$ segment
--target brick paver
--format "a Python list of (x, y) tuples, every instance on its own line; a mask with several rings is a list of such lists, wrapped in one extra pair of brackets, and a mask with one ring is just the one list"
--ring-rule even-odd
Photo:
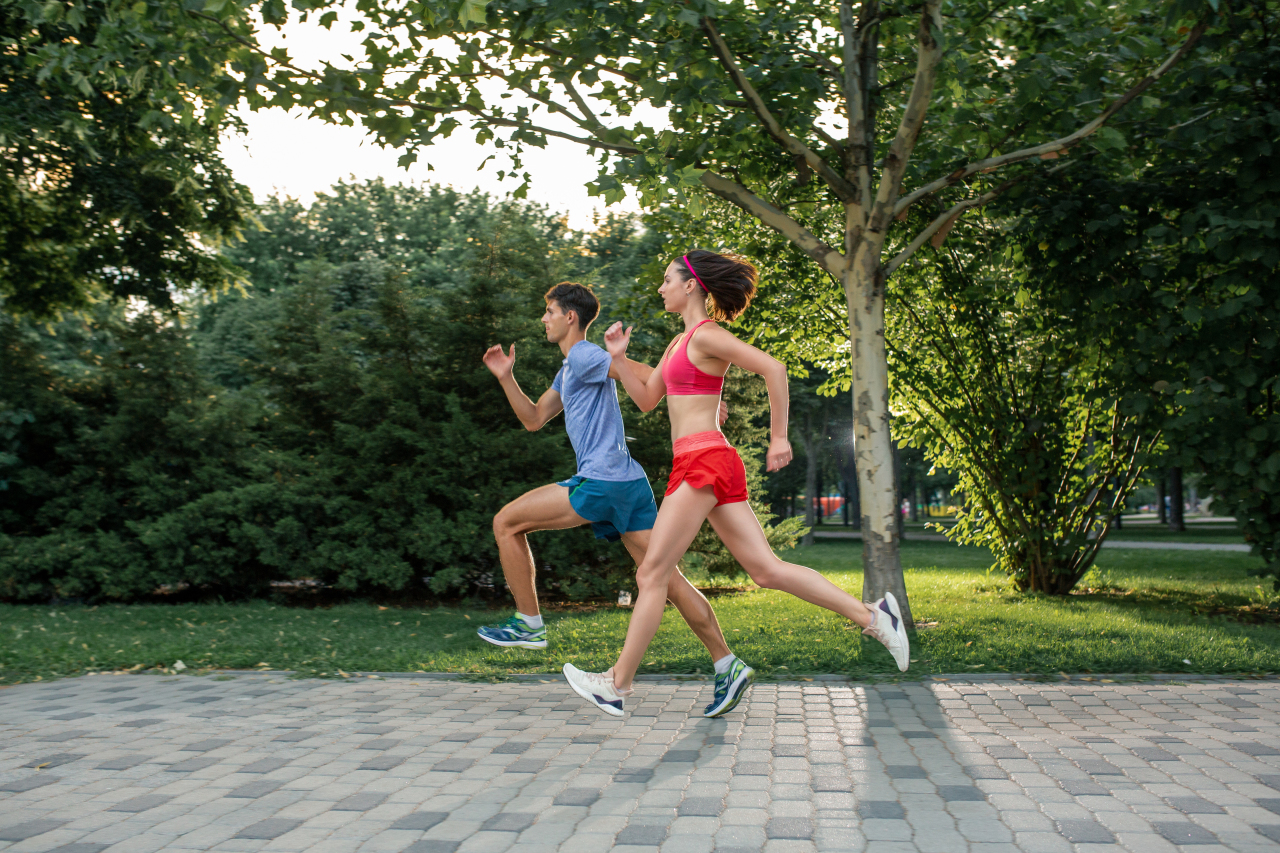
[(699, 716), (712, 691), (706, 682), (641, 682), (629, 717), (597, 717), (560, 682), (479, 684), (412, 679), (296, 680), (261, 673), (219, 681), (206, 677), (97, 676), (0, 690), (0, 851), (316, 851), (540, 853), (616, 850), (628, 853), (798, 853), (850, 851), (944, 853), (1063, 853), (1110, 850), (1144, 853), (1280, 850), (1280, 684), (1269, 681), (1107, 683), (952, 680), (870, 686), (838, 682), (758, 684), (734, 713), (715, 721)]

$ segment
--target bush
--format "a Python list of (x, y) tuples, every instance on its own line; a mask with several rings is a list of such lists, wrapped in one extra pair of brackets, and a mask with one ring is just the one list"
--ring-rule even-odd
[[(0, 485), (0, 597), (11, 600), (62, 598), (134, 600), (164, 586), (193, 585), (224, 596), (261, 595), (275, 579), (312, 578), (351, 592), (475, 593), (500, 588), (501, 575), (490, 527), (496, 509), (523, 491), (572, 474), (573, 453), (558, 423), (532, 436), (523, 430), (479, 357), (490, 344), (518, 342), (521, 378), (531, 390), (548, 386), (561, 359), (538, 323), (544, 291), (567, 272), (559, 256), (566, 239), (517, 207), (490, 211), (484, 232), (470, 234), (466, 266), (430, 280), (405, 274), (396, 259), (301, 263), (272, 289), (217, 303), (218, 320), (195, 332), (145, 311), (130, 320), (109, 311), (91, 321), (66, 321), (52, 333), (9, 320), (2, 327), (6, 366), (0, 385)], [(604, 547), (580, 530), (538, 536), (544, 588), (574, 598), (616, 590), (634, 571), (622, 546)], [(236, 363), (210, 357), (209, 334), (238, 356)], [(239, 389), (227, 390), (211, 377), (237, 375)], [(421, 203), (450, 204), (435, 194)]]

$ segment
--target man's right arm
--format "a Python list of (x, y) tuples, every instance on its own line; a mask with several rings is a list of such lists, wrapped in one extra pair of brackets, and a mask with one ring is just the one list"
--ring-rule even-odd
[(504, 352), (499, 344), (488, 349), (482, 359), (486, 366), (499, 381), (509, 402), (522, 424), (528, 431), (537, 431), (564, 408), (559, 392), (553, 387), (543, 394), (536, 404), (521, 390), (513, 375), (515, 356), (515, 347), (512, 343), (509, 354)]

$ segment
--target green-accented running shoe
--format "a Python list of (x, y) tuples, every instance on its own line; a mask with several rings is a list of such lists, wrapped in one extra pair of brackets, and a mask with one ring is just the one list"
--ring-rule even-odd
[(736, 707), (753, 679), (754, 670), (739, 659), (735, 658), (728, 672), (716, 676), (713, 702), (704, 709), (704, 717), (716, 717), (724, 714)]
[(477, 632), (480, 637), (491, 644), (504, 647), (517, 647), (535, 649), (543, 649), (547, 647), (545, 627), (532, 628), (518, 615), (514, 615), (506, 621), (497, 625), (480, 627)]

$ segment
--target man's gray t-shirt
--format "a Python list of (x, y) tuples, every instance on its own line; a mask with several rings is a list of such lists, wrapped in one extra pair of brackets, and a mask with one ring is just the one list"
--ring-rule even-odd
[(614, 380), (608, 376), (612, 360), (607, 351), (587, 341), (580, 341), (571, 348), (552, 384), (552, 389), (560, 393), (565, 413), (566, 429), (577, 460), (577, 474), (585, 478), (602, 481), (623, 482), (646, 477), (644, 471), (631, 457), (625, 443), (624, 428)]

